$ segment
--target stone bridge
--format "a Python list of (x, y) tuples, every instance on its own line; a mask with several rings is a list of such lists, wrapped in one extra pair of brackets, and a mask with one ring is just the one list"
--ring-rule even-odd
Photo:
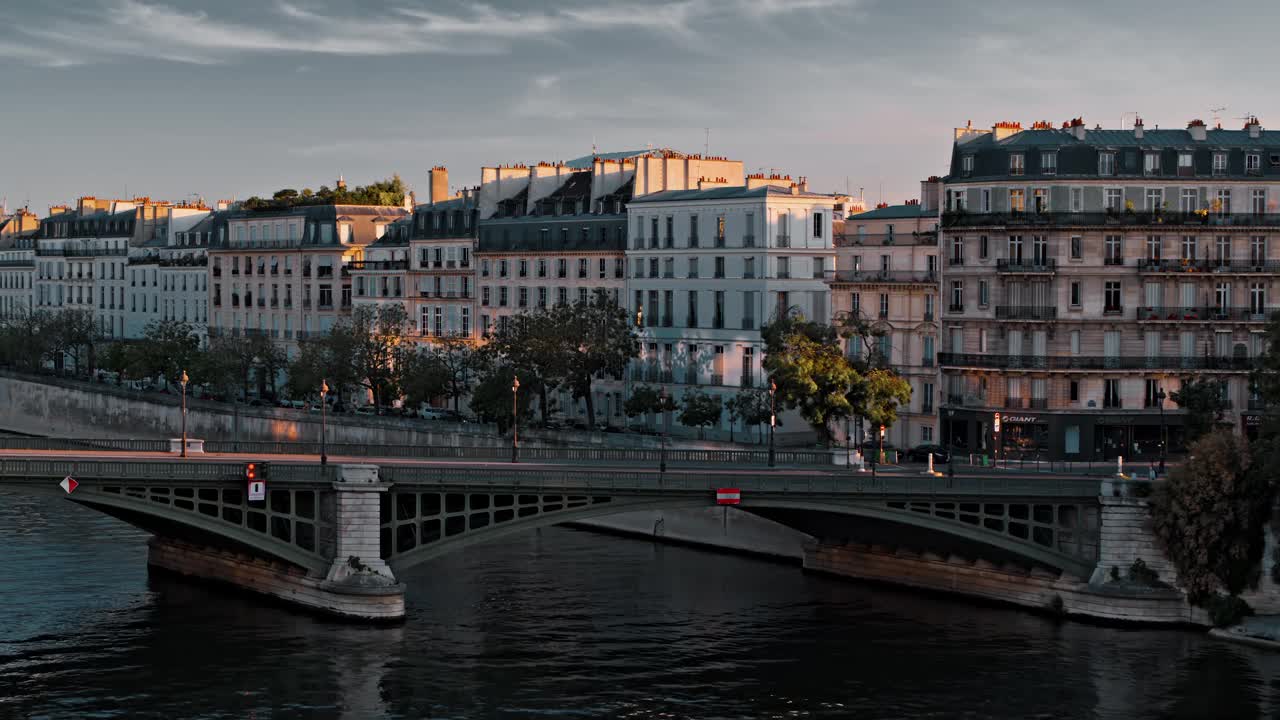
[[(515, 532), (633, 510), (713, 506), (718, 487), (741, 490), (740, 510), (769, 517), (821, 539), (839, 541), (871, 532), (910, 536), (921, 543), (947, 545), (950, 552), (1014, 562), (1086, 580), (1098, 564), (1101, 517), (1097, 478), (1000, 474), (947, 477), (883, 473), (878, 476), (826, 469), (707, 466), (659, 470), (575, 464), (369, 459), (324, 465), (296, 456), (207, 456), (184, 459), (104, 451), (64, 451), (0, 457), (0, 483), (50, 490), (68, 476), (79, 484), (68, 498), (152, 532), (149, 564), (179, 573), (227, 582), (302, 606), (353, 619), (380, 620), (404, 617), (404, 591), (396, 576), (439, 555)], [(264, 501), (251, 502), (246, 494), (245, 466), (254, 461), (268, 484)]]

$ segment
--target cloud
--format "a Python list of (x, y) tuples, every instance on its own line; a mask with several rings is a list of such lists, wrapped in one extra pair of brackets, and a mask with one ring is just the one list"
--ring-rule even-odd
[(257, 12), (252, 24), (204, 11), (188, 11), (150, 0), (103, 0), (102, 13), (69, 13), (43, 22), (23, 24), (20, 30), (48, 46), (41, 48), (0, 44), (0, 55), (39, 65), (73, 64), (94, 57), (130, 56), (193, 64), (217, 64), (248, 54), (306, 54), (348, 56), (387, 56), (443, 53), (472, 55), (510, 52), (517, 41), (563, 42), (566, 35), (628, 29), (657, 32), (686, 45), (698, 35), (698, 25), (723, 22), (728, 16), (761, 19), (787, 13), (855, 6), (858, 0), (659, 0), (648, 5), (618, 0), (610, 4), (588, 3), (540, 10), (500, 9), (488, 4), (459, 5), (455, 11), (443, 11), (424, 6), (393, 6), (381, 12), (355, 14), (306, 7), (284, 0)]

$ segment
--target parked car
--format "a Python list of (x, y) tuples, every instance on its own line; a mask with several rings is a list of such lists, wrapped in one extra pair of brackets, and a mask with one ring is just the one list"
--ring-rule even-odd
[(935, 463), (945, 463), (949, 462), (950, 458), (947, 448), (941, 445), (925, 443), (914, 447), (908, 451), (907, 456), (911, 461), (922, 462), (927, 462), (929, 455), (932, 455)]

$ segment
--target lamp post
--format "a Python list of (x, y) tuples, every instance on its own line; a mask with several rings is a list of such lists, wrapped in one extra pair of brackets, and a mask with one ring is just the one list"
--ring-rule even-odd
[(517, 375), (513, 379), (512, 389), (513, 399), (512, 411), (513, 431), (512, 452), (511, 463), (518, 463), (518, 392), (520, 385)]
[(660, 400), (659, 407), (662, 414), (663, 424), (662, 430), (660, 436), (660, 473), (665, 473), (666, 469), (665, 447), (667, 428), (668, 415), (667, 402), (667, 392), (664, 385), (660, 390)]
[(182, 398), (181, 415), (181, 457), (187, 458), (187, 441), (186, 422), (187, 418), (186, 397), (186, 390), (189, 379), (187, 374), (184, 368), (179, 380)]
[(946, 437), (947, 441), (948, 467), (948, 475), (954, 477), (954, 461), (953, 444), (954, 422), (954, 408), (947, 408), (947, 415), (948, 419), (947, 428), (947, 433)]
[(770, 405), (771, 412), (770, 417), (769, 442), (768, 453), (768, 467), (775, 467), (775, 451), (774, 436), (776, 421), (776, 407), (775, 403), (776, 389), (776, 384), (771, 378), (769, 387)]
[(322, 379), (320, 390), (321, 408), (322, 422), (320, 462), (322, 466), (327, 464), (326, 440), (327, 436), (326, 398), (329, 391), (329, 387), (325, 379)]
[(1167, 397), (1165, 390), (1161, 386), (1155, 396), (1158, 401), (1160, 413), (1160, 451), (1159, 474), (1163, 475), (1165, 472), (1165, 466), (1167, 450), (1167, 435), (1164, 412), (1164, 402)]

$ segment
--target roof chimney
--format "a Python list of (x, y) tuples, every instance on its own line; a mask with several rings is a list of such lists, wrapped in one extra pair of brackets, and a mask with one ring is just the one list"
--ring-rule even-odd
[(1246, 123), (1244, 129), (1248, 131), (1250, 138), (1255, 139), (1259, 138), (1261, 133), (1262, 128), (1258, 119), (1254, 116), (1251, 116)]
[(1144, 126), (1141, 117), (1136, 117), (1134, 127), (1134, 135), (1136, 139), (1143, 139), (1144, 135)]
[(1194, 141), (1205, 141), (1207, 138), (1207, 129), (1205, 123), (1199, 119), (1194, 119), (1188, 123), (1187, 129)]
[(336, 182), (336, 189), (345, 189), (347, 186), (346, 182), (343, 176), (340, 173), (340, 175)]
[(448, 172), (445, 166), (435, 166), (430, 170), (429, 179), (429, 199), (432, 204), (443, 202), (449, 198), (448, 189)]

